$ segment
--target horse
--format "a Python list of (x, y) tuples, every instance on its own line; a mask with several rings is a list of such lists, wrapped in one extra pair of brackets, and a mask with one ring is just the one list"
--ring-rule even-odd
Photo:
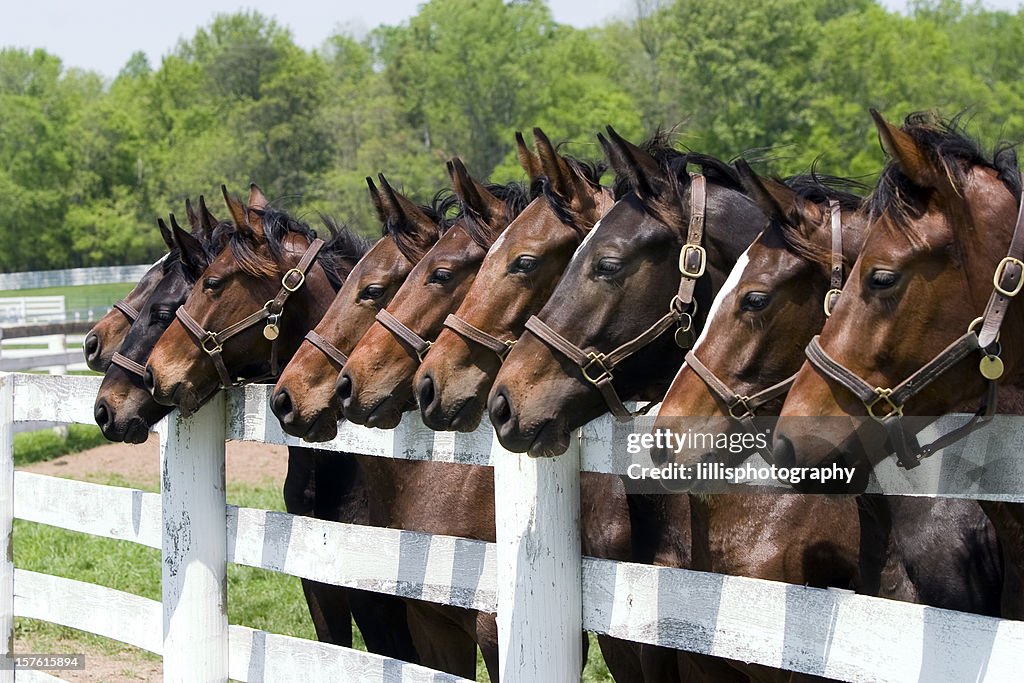
[[(461, 160), (447, 162), (454, 189), (464, 206), (461, 216), (415, 266), (389, 305), (376, 313), (376, 320), (357, 343), (337, 378), (336, 390), (345, 418), (354, 423), (387, 429), (396, 427), (404, 412), (415, 405), (412, 377), (441, 329), (447, 314), (453, 312), (465, 297), (488, 250), (502, 232), (525, 207), (529, 198), (526, 189), (517, 183), (486, 186), (471, 178)], [(409, 327), (415, 317), (418, 332)]]
[[(84, 338), (83, 347), (86, 363), (90, 370), (105, 373), (109, 366), (114, 353), (120, 348), (131, 326), (139, 317), (142, 306), (157, 287), (165, 273), (164, 262), (176, 248), (169, 230), (163, 224), (160, 228), (160, 233), (168, 252), (150, 267), (129, 293), (123, 298), (114, 303), (112, 308), (91, 328)], [(209, 216), (204, 203), (201, 198), (200, 205), (200, 214), (195, 213), (190, 200), (186, 200), (186, 211), (194, 230), (202, 224), (209, 223), (211, 227), (217, 221)]]
[[(544, 456), (559, 454), (568, 445), (569, 431), (610, 410), (619, 417), (626, 413), (620, 396), (656, 399), (663, 393), (683, 356), (673, 337), (683, 340), (703, 323), (702, 314), (733, 263), (755, 234), (751, 228), (763, 224), (763, 215), (743, 191), (736, 173), (726, 164), (705, 155), (677, 152), (659, 135), (638, 148), (608, 128), (608, 138), (598, 136), (616, 173), (616, 203), (578, 247), (559, 283), (537, 317), (531, 319), (497, 375), (487, 405), (500, 442), (508, 449)], [(646, 646), (641, 649), (641, 666), (646, 680), (685, 680), (697, 674), (709, 680), (747, 680), (746, 676), (719, 660)], [(668, 544), (641, 558), (637, 553), (644, 540), (631, 535), (630, 559), (668, 566), (690, 566), (690, 535), (687, 523)], [(610, 358), (595, 350), (617, 345), (635, 353)], [(549, 328), (570, 330), (579, 344), (546, 333)], [(680, 515), (689, 514), (686, 497), (673, 497), (682, 504)], [(690, 177), (689, 166), (699, 169), (699, 178)], [(547, 344), (554, 338), (558, 356)], [(630, 515), (635, 501), (628, 497)], [(530, 323), (540, 318), (542, 328)], [(622, 373), (615, 367), (622, 360)]]
[[(264, 279), (283, 282), (283, 289), (316, 289), (301, 310), (292, 307), (287, 326), (282, 318), (266, 319), (279, 326), (283, 337), (299, 337), (316, 322), (302, 317), (319, 315), (322, 309), (315, 304), (334, 294), (334, 285), (344, 278), (367, 247), (346, 229), (337, 230), (329, 220), (325, 222), (335, 236), (320, 248), (308, 267), (321, 271), (321, 277), (298, 280), (294, 274), (304, 269), (286, 271), (282, 261), (291, 260), (302, 243), (315, 244), (315, 234), (305, 225), (269, 205), (258, 187), (251, 187), (248, 210), (224, 192), (232, 217), (223, 240), (227, 245), (197, 278), (188, 296), (205, 290), (206, 280), (212, 277), (227, 277), (230, 271), (239, 282), (233, 293), (257, 294), (261, 288), (254, 285), (252, 272), (236, 272), (228, 261), (240, 256), (251, 270), (262, 273)], [(302, 586), (318, 638), (323, 641), (351, 647), (353, 616), (370, 651), (414, 662), (418, 659), (406, 624), (404, 604), (396, 598), (304, 580)], [(366, 523), (367, 504), (363, 485), (352, 455), (340, 453), (328, 458), (320, 458), (310, 449), (289, 447), (289, 463), (284, 489), (286, 508), (290, 513), (335, 521)], [(236, 377), (261, 369), (246, 369), (243, 352), (226, 356), (219, 362)], [(194, 252), (183, 230), (174, 232), (186, 254)], [(194, 363), (187, 372), (214, 374), (209, 366)], [(196, 386), (216, 385), (216, 379), (187, 378)], [(224, 306), (228, 291), (213, 301), (213, 308)], [(204, 316), (205, 321), (221, 325), (215, 316)], [(233, 343), (238, 345), (245, 340), (239, 336)], [(223, 382), (225, 373), (218, 370), (219, 379)], [(140, 368), (144, 382), (147, 368)], [(174, 313), (181, 322), (180, 307)]]
[[(690, 519), (693, 532), (693, 569), (807, 585), (852, 588), (864, 593), (988, 615), (998, 614), (1001, 577), (994, 534), (978, 505), (971, 501), (886, 496), (829, 497), (794, 494), (737, 493), (734, 488), (729, 495), (690, 494)], [(707, 323), (663, 401), (655, 429), (678, 431), (685, 427), (701, 433), (751, 432), (758, 427), (748, 418), (777, 414), (792, 376), (803, 362), (803, 348), (836, 303), (846, 269), (860, 251), (867, 223), (859, 197), (834, 188), (815, 175), (790, 179), (786, 184), (759, 178), (742, 160), (736, 164), (745, 186), (770, 220), (766, 228), (743, 255), (713, 304)], [(648, 519), (632, 519), (648, 538), (670, 533), (678, 523), (666, 506), (650, 505)], [(671, 462), (693, 468), (710, 454), (698, 448), (669, 453), (662, 449), (651, 454), (657, 463)]]
[(412, 269), (451, 225), (446, 217), (456, 201), (454, 195), (438, 192), (431, 205), (418, 206), (393, 188), (384, 176), (380, 175), (381, 190), (377, 189), (371, 178), (366, 178), (374, 206), (383, 226), (383, 236), (355, 266), (320, 322), (309, 332), (293, 358), (281, 373), (271, 397), (271, 407), (286, 432), (309, 441), (328, 441), (336, 436), (341, 409), (335, 391), (337, 377), (349, 354), (373, 322), (378, 311), (388, 305)]
[(477, 428), (485, 410), (485, 398), (505, 356), (524, 329), (525, 321), (539, 310), (550, 295), (576, 247), (614, 201), (610, 190), (599, 185), (603, 168), (560, 155), (540, 128), (533, 129), (537, 153), (527, 147), (521, 133), (516, 134), (518, 157), (529, 178), (535, 199), (512, 221), (486, 255), (471, 287), (457, 310), (445, 319), (443, 327), (412, 380), (424, 423), (432, 429), (471, 432)]
[[(883, 147), (890, 158), (868, 203), (869, 232), (840, 299), (818, 337), (812, 340), (781, 412), (774, 439), (774, 457), (779, 464), (815, 467), (838, 461), (864, 470), (892, 451), (905, 467), (914, 467), (936, 447), (966, 433), (961, 429), (923, 447), (904, 428), (903, 416), (939, 415), (967, 401), (983, 397), (980, 418), (995, 413), (998, 379), (1020, 388), (1024, 363), (1019, 344), (998, 345), (999, 333), (1011, 340), (1024, 331), (1024, 307), (1011, 305), (1024, 272), (1019, 213), (1022, 179), (1011, 147), (999, 148), (990, 161), (962, 131), (956, 118), (948, 122), (926, 114), (911, 114), (900, 128), (871, 111)], [(1024, 617), (1019, 580), (1024, 563), (1024, 513), (1019, 505), (982, 502), (1003, 544), (1015, 590), (1004, 591), (1003, 616)], [(857, 447), (864, 423), (871, 429), (865, 440), (885, 447)], [(806, 416), (831, 418), (809, 421)]]

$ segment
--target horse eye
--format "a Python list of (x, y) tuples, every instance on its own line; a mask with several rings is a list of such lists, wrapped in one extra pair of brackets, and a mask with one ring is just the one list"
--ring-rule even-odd
[(431, 274), (430, 282), (443, 283), (450, 281), (452, 277), (452, 273), (450, 270), (443, 268), (438, 268)]
[(165, 326), (171, 322), (174, 318), (174, 311), (165, 307), (160, 307), (151, 309), (150, 318), (150, 324), (160, 324)]
[(218, 289), (221, 285), (222, 281), (217, 278), (209, 277), (204, 279), (203, 285), (203, 289), (214, 290)]
[(533, 256), (527, 255), (521, 255), (513, 262), (510, 271), (513, 272), (527, 273), (535, 270), (538, 265), (538, 259)]
[(746, 294), (743, 298), (740, 305), (741, 310), (746, 311), (760, 311), (767, 307), (771, 300), (771, 295), (767, 293), (754, 291)]
[(360, 299), (373, 300), (379, 299), (385, 294), (386, 290), (384, 286), (376, 284), (372, 284), (365, 287), (364, 289), (360, 294)]
[(599, 260), (594, 269), (597, 274), (602, 275), (609, 275), (614, 274), (620, 271), (623, 265), (621, 260), (616, 258), (607, 257)]
[(889, 289), (896, 285), (900, 279), (900, 274), (893, 271), (879, 269), (873, 271), (870, 275), (869, 284), (872, 289), (879, 290)]

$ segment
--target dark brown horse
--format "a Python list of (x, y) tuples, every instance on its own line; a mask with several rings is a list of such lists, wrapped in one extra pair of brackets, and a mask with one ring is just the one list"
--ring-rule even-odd
[[(1020, 386), (1024, 364), (1020, 344), (995, 344), (995, 333), (1014, 340), (1024, 331), (1024, 309), (1011, 301), (1022, 275), (1019, 257), (1010, 246), (1017, 222), (1022, 184), (1012, 149), (999, 150), (991, 161), (955, 125), (924, 115), (912, 115), (900, 129), (873, 112), (882, 144), (891, 158), (870, 201), (870, 231), (835, 311), (808, 352), (816, 361), (804, 363), (785, 403), (775, 437), (775, 458), (782, 463), (816, 466), (838, 461), (864, 468), (893, 450), (901, 453), (901, 415), (936, 416), (987, 393), (996, 373), (982, 372), (999, 357), (1002, 383)], [(983, 502), (1000, 535), (1011, 568), (1018, 572), (1024, 565), (1024, 516), (1020, 506)], [(1020, 618), (1024, 613), (1019, 585), (1004, 595), (1004, 615)], [(870, 437), (887, 439), (887, 446), (868, 449), (856, 446), (860, 424), (874, 425)], [(940, 372), (921, 373), (934, 359), (946, 360)], [(916, 454), (902, 456), (907, 466), (915, 466)], [(907, 391), (907, 378), (919, 379)], [(807, 415), (833, 419), (806, 420)], [(993, 280), (1003, 292), (993, 292)], [(861, 393), (862, 386), (878, 388)]]
[(415, 266), (389, 306), (377, 313), (377, 319), (356, 345), (338, 377), (336, 390), (346, 419), (359, 424), (382, 428), (395, 428), (405, 411), (415, 406), (412, 379), (430, 345), (440, 332), (446, 316), (457, 308), (467, 293), (488, 250), (502, 232), (525, 207), (528, 200), (527, 191), (517, 184), (484, 186), (470, 177), (461, 161), (456, 159), (448, 164), (453, 187), (463, 203), (463, 214)]
[[(406, 623), (404, 604), (397, 598), (302, 580), (303, 589), (318, 638), (324, 641), (347, 646), (352, 644), (352, 617), (357, 621), (369, 651), (409, 661), (418, 661)], [(367, 510), (365, 491), (352, 455), (341, 453), (322, 458), (310, 449), (290, 447), (288, 472), (284, 487), (285, 506), (290, 513), (335, 521), (366, 524)], [(238, 252), (251, 260), (256, 256), (263, 259), (260, 270), (267, 279), (278, 281), (285, 266), (280, 263), (294, 258), (295, 242), (289, 250), (288, 241), (309, 242), (314, 236), (308, 227), (267, 204), (255, 186), (249, 199), (258, 209), (241, 211), (238, 202), (228, 200), (234, 219), (225, 226), (226, 238), (215, 240), (217, 245), (239, 239), (239, 220), (252, 220), (242, 239), (253, 240)], [(325, 299), (333, 295), (335, 278), (342, 279), (365, 250), (365, 245), (343, 228), (318, 253), (317, 267), (324, 270), (330, 293), (316, 292)], [(281, 336), (292, 334), (299, 339), (318, 319), (305, 319), (293, 308), (288, 327), (281, 321)], [(176, 230), (175, 235), (182, 245), (183, 260), (197, 268), (201, 255), (184, 231)], [(242, 377), (247, 369), (229, 358), (231, 374)], [(167, 301), (160, 304), (173, 320), (175, 313)], [(318, 315), (317, 307), (307, 306), (302, 311), (307, 315)], [(211, 277), (210, 270), (201, 270), (195, 281)], [(217, 258), (234, 258), (234, 251), (226, 249)], [(205, 369), (197, 364), (190, 371), (200, 374)], [(149, 355), (139, 348), (140, 358)], [(235, 338), (233, 343), (243, 343), (245, 339)], [(201, 387), (204, 380), (191, 380)], [(213, 367), (206, 370), (216, 378)], [(147, 339), (151, 347), (156, 339)], [(214, 306), (224, 302), (219, 297)], [(218, 379), (206, 378), (214, 384)]]
[(477, 429), (486, 407), (485, 399), (505, 355), (524, 330), (526, 320), (546, 302), (580, 241), (613, 203), (612, 193), (599, 185), (601, 169), (558, 154), (541, 129), (534, 128), (536, 154), (526, 147), (521, 135), (517, 135), (519, 158), (538, 196), (518, 215), (488, 252), (473, 283), (457, 311), (450, 316), (416, 374), (414, 384), (424, 423), (433, 429), (469, 432)]
[(346, 357), (373, 322), (378, 311), (388, 305), (412, 269), (450, 226), (445, 216), (454, 204), (454, 195), (438, 193), (431, 206), (418, 206), (392, 188), (381, 174), (381, 191), (367, 178), (372, 199), (383, 226), (383, 236), (355, 266), (324, 316), (307, 338), (281, 374), (271, 398), (271, 406), (286, 432), (309, 441), (325, 441), (334, 438), (342, 411), (335, 392), (336, 381)]

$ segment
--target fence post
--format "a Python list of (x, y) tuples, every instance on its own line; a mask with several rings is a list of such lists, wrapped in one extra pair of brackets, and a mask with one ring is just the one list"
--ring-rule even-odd
[(499, 652), (502, 683), (567, 683), (579, 681), (582, 664), (582, 611), (579, 470), (579, 443), (575, 437), (569, 450), (558, 458), (537, 458), (511, 453), (502, 448), (495, 437), (492, 449), (495, 480), (495, 493)]
[(163, 652), (163, 680), (167, 683), (187, 683), (226, 682), (228, 674), (228, 641), (226, 567), (225, 426), (225, 398), (220, 391), (207, 405), (190, 418), (184, 418), (176, 410), (161, 423), (161, 492), (163, 529), (162, 552)]
[[(13, 485), (14, 477), (13, 454), (13, 438), (14, 432), (13, 415), (13, 375), (0, 372), (0, 541), (4, 550), (3, 554), (0, 558), (0, 655), (5, 661), (13, 652), (13, 624), (14, 572), (12, 552), (13, 508)], [(15, 676), (14, 668), (0, 667), (0, 683), (13, 683)]]

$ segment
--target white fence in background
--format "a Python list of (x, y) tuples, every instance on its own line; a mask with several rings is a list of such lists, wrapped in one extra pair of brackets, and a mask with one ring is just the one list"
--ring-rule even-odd
[[(12, 615), (40, 618), (133, 644), (164, 656), (164, 681), (400, 681), (458, 681), (456, 677), (342, 648), (227, 624), (225, 564), (233, 562), (341, 585), (497, 612), (504, 683), (578, 681), (582, 630), (852, 681), (1018, 681), (1024, 652), (1024, 623), (775, 582), (579, 557), (579, 469), (610, 472), (612, 423), (604, 418), (586, 426), (565, 455), (540, 461), (503, 450), (486, 424), (472, 434), (434, 433), (411, 414), (396, 430), (382, 431), (346, 424), (326, 450), (494, 466), (498, 543), (343, 524), (225, 505), (224, 440), (233, 439), (290, 444), (266, 406), (270, 387), (252, 386), (219, 396), (189, 420), (173, 413), (161, 426), (161, 495), (12, 471), (12, 422), (34, 420), (89, 423), (99, 378), (0, 374), (0, 541), (9, 545), (13, 517), (162, 548), (162, 603), (102, 587), (12, 568), (10, 557), (0, 563), (0, 648), (10, 641)], [(0, 671), (0, 682), (13, 679), (11, 672)]]
[(59, 270), (0, 273), (0, 290), (16, 290), (114, 283), (137, 283), (151, 266), (147, 264), (137, 265), (92, 267)]
[(85, 335), (54, 334), (34, 337), (22, 337), (0, 340), (0, 372), (18, 372), (28, 370), (40, 370), (53, 374), (64, 374), (70, 370), (74, 371), (87, 369), (82, 343)]
[(52, 296), (0, 297), (0, 324), (12, 324), (65, 322), (67, 317), (64, 295), (55, 295)]

